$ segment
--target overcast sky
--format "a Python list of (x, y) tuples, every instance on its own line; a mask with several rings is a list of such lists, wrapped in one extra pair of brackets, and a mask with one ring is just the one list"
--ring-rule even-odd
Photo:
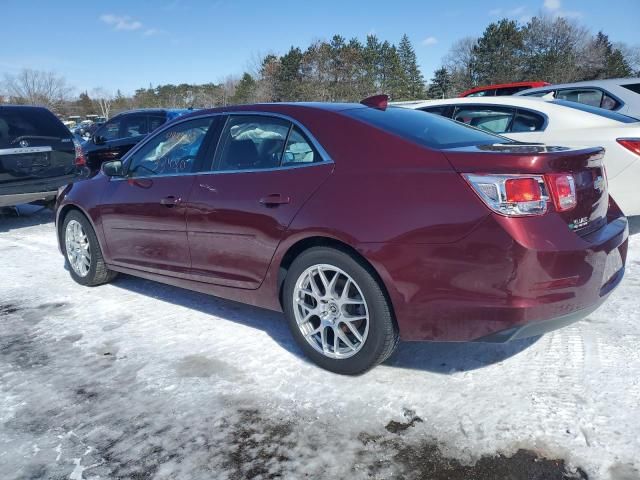
[(428, 80), (452, 43), (461, 37), (480, 35), (488, 23), (504, 16), (522, 21), (542, 12), (575, 18), (594, 31), (603, 30), (615, 42), (640, 43), (637, 32), (640, 15), (640, 0), (618, 0), (605, 4), (598, 0), (458, 0), (435, 1), (419, 0), (313, 0), (256, 0), (157, 0), (152, 3), (132, 0), (86, 1), (55, 1), (1, 0), (0, 76), (26, 68), (57, 71), (78, 91), (99, 87), (131, 93), (137, 88), (167, 83), (196, 83), (217, 82), (229, 74), (240, 75), (258, 56), (269, 52), (284, 53), (292, 45), (304, 48), (313, 40), (330, 38), (335, 33), (364, 40), (367, 34), (374, 33), (380, 38), (397, 43), (403, 33), (407, 33), (414, 44), (422, 72)]

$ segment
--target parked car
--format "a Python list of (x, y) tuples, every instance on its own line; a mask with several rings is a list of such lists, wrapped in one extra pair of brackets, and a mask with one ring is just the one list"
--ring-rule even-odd
[(539, 81), (531, 81), (529, 82), (517, 82), (476, 87), (467, 90), (461, 93), (458, 97), (479, 97), (490, 96), (488, 97), (498, 96), (513, 95), (521, 91), (537, 87), (543, 87), (551, 84), (547, 82)]
[(96, 173), (104, 161), (119, 159), (146, 136), (150, 132), (167, 122), (181, 115), (192, 111), (185, 109), (139, 109), (121, 113), (113, 117), (94, 131), (88, 142), (82, 143), (88, 166), (92, 173)]
[(0, 105), (0, 207), (13, 206), (37, 201), (52, 202), (55, 198), (59, 187), (64, 186), (82, 177), (85, 160), (82, 156), (80, 149), (75, 145), (71, 133), (53, 113), (43, 107)]
[(600, 146), (605, 148), (605, 162), (610, 191), (626, 215), (640, 215), (640, 197), (637, 186), (640, 182), (640, 120), (614, 112), (582, 104), (560, 100), (546, 101), (538, 98), (516, 97), (500, 97), (496, 98), (465, 98), (404, 103), (402, 106), (438, 114), (472, 126), (522, 142), (576, 147), (585, 146)]
[(555, 84), (544, 87), (524, 90), (515, 94), (519, 96), (551, 96), (556, 99), (580, 103), (605, 109), (640, 118), (640, 78), (624, 78), (620, 79), (595, 80), (563, 84)]
[(120, 161), (106, 162), (97, 176), (69, 187), (59, 195), (56, 222), (60, 247), (75, 282), (90, 286), (106, 283), (121, 272), (284, 312), (299, 347), (321, 367), (343, 374), (358, 374), (389, 357), (399, 339), (500, 342), (540, 334), (582, 318), (600, 305), (623, 277), (628, 241), (628, 222), (607, 192), (600, 148), (577, 149), (523, 145), (435, 115), (387, 105), (376, 97), (361, 104), (261, 104), (200, 111), (173, 121), (145, 139)]

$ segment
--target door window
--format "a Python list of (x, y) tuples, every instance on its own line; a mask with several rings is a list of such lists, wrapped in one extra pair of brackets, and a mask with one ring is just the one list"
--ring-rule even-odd
[(489, 132), (498, 134), (507, 132), (509, 129), (514, 116), (514, 109), (506, 107), (486, 106), (471, 106), (467, 107), (457, 107), (453, 117), (454, 120)]
[(96, 136), (100, 136), (106, 141), (114, 140), (120, 138), (120, 129), (122, 117), (118, 117), (109, 121), (102, 127), (96, 132)]
[(149, 132), (153, 132), (154, 131), (161, 126), (166, 122), (166, 118), (164, 116), (158, 115), (148, 116), (149, 128)]
[(211, 118), (197, 119), (181, 123), (161, 132), (144, 145), (132, 158), (129, 164), (128, 173), (129, 177), (143, 177), (192, 173), (196, 171), (195, 165), (205, 137), (212, 122), (212, 117)]
[[(217, 169), (221, 171), (267, 169), (280, 166), (286, 140), (291, 126), (290, 122), (277, 118), (262, 116), (240, 116), (230, 116), (225, 126), (221, 139), (222, 146), (217, 163)], [(297, 158), (301, 158), (299, 153)]]
[(322, 159), (303, 134), (297, 127), (293, 127), (289, 135), (286, 146), (282, 163), (282, 166), (291, 166), (321, 162)]
[(121, 138), (127, 138), (145, 135), (148, 133), (147, 116), (143, 115), (128, 115), (123, 117), (122, 124), (122, 131)]
[(533, 112), (525, 110), (518, 110), (510, 128), (510, 132), (517, 133), (540, 131), (544, 128), (545, 120), (543, 116)]

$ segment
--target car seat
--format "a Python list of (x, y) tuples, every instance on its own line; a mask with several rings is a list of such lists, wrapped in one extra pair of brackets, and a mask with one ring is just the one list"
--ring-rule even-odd
[(221, 170), (248, 169), (254, 168), (259, 160), (259, 155), (255, 143), (251, 140), (232, 140), (223, 159)]

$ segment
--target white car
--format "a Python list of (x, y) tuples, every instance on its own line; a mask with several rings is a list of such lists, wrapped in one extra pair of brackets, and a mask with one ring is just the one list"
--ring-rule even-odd
[(640, 215), (640, 126), (640, 120), (604, 109), (567, 101), (524, 97), (506, 96), (502, 97), (475, 97), (409, 102), (399, 102), (394, 105), (441, 115), (472, 126), (522, 142), (574, 147), (587, 146), (600, 146), (605, 148), (605, 163), (609, 184), (609, 192), (627, 215)]

